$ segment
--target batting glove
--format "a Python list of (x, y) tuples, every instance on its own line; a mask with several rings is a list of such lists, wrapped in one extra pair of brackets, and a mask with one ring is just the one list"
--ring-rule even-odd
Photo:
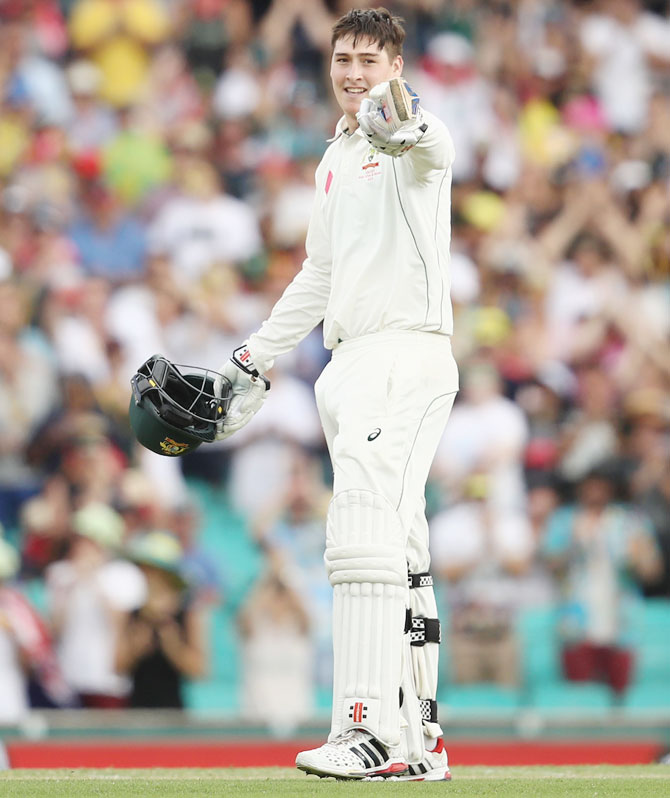
[(419, 98), (403, 78), (392, 78), (391, 80), (377, 85), (370, 90), (368, 97), (362, 100), (357, 117), (360, 128), (370, 143), (380, 152), (396, 157), (402, 156), (419, 142), (427, 130), (419, 104)]
[[(232, 395), (228, 411), (222, 421), (217, 424), (216, 440), (224, 440), (247, 424), (260, 409), (270, 388), (270, 381), (259, 373), (254, 364), (247, 346), (243, 345), (234, 350), (231, 358), (219, 369), (220, 375), (230, 380)], [(223, 380), (219, 377), (215, 380), (214, 389), (216, 396), (220, 395)]]

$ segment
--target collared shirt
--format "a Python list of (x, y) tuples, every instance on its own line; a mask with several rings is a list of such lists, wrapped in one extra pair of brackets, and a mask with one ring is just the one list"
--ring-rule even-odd
[(349, 135), (344, 118), (337, 124), (336, 133), (316, 171), (316, 195), (306, 241), (307, 256), (300, 271), (276, 304), (270, 316), (248, 342), (254, 362), (261, 371), (270, 368), (275, 357), (293, 348), (323, 319), (325, 347), (332, 349), (338, 342), (389, 329), (427, 331), (450, 335), (453, 328), (449, 271), (451, 166), (455, 155), (448, 129), (434, 116), (424, 111), (427, 131), (419, 143), (401, 157), (391, 157), (374, 149), (359, 129)]

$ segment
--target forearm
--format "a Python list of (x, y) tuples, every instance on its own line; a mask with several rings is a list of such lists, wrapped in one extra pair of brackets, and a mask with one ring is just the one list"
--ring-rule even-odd
[(170, 623), (161, 628), (160, 633), (161, 647), (165, 655), (180, 673), (192, 679), (198, 679), (205, 675), (207, 660), (205, 645), (204, 621), (200, 612), (192, 611), (186, 622), (183, 632), (176, 623)]
[(412, 162), (418, 175), (436, 170), (443, 170), (449, 168), (453, 162), (455, 156), (453, 144), (449, 133), (444, 125), (436, 118), (424, 111), (424, 122), (426, 126), (425, 133), (419, 141), (406, 155)]
[(256, 333), (249, 337), (248, 346), (258, 370), (262, 373), (268, 370), (277, 356), (292, 350), (324, 317), (330, 292), (330, 272), (326, 269), (318, 269), (307, 260), (301, 272), (292, 281), (276, 304), (270, 316)]

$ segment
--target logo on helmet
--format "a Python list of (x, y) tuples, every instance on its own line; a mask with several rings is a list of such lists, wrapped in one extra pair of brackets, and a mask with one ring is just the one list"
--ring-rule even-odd
[(178, 456), (182, 454), (190, 448), (190, 444), (186, 443), (180, 443), (169, 437), (166, 438), (158, 444), (165, 455)]

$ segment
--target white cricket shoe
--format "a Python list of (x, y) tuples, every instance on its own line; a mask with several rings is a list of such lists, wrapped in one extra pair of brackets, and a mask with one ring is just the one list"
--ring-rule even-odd
[(436, 746), (433, 751), (425, 751), (423, 759), (418, 763), (408, 765), (408, 772), (399, 776), (397, 780), (404, 781), (430, 781), (451, 780), (451, 774), (448, 765), (448, 758), (446, 749), (442, 738), (438, 738)]
[(318, 748), (300, 752), (296, 758), (296, 766), (307, 773), (325, 777), (329, 776), (342, 779), (394, 778), (407, 772), (409, 766), (401, 755), (399, 747), (389, 748), (378, 740), (370, 733), (361, 729), (349, 729)]

